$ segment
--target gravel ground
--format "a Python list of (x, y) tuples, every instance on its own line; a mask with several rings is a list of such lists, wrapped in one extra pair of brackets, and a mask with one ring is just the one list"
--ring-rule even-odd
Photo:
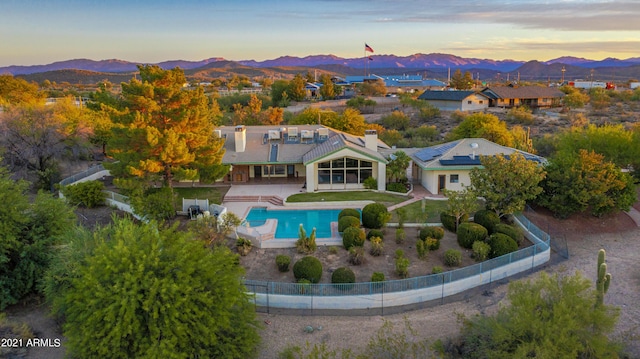
[[(279, 353), (289, 345), (304, 346), (306, 342), (313, 344), (325, 343), (330, 349), (350, 348), (355, 352), (361, 352), (385, 320), (390, 321), (397, 328), (401, 328), (406, 317), (413, 328), (423, 337), (431, 340), (442, 339), (456, 335), (460, 328), (457, 318), (460, 313), (468, 316), (480, 313), (490, 314), (495, 313), (506, 294), (507, 284), (492, 287), (490, 295), (480, 293), (461, 301), (394, 315), (366, 317), (362, 316), (308, 316), (260, 314), (260, 319), (265, 323), (261, 335), (263, 340), (259, 352), (259, 358), (277, 358)], [(571, 257), (567, 260), (555, 258), (543, 270), (552, 273), (572, 274), (579, 270), (588, 278), (595, 282), (597, 251), (602, 248), (606, 249), (608, 269), (612, 273), (613, 281), (605, 300), (608, 304), (618, 306), (621, 310), (619, 321), (613, 336), (629, 344), (627, 350), (631, 357), (640, 357), (640, 308), (637, 304), (640, 300), (640, 265), (637, 260), (637, 253), (640, 253), (640, 228), (617, 233), (605, 233), (571, 237), (567, 239)], [(304, 332), (304, 328), (309, 325), (315, 327), (321, 326), (323, 330), (310, 333)], [(538, 275), (534, 272), (524, 278), (534, 278)]]

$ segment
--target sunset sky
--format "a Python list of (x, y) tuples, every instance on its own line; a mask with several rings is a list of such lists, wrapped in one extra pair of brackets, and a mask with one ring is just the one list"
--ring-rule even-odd
[(557, 0), (553, 1), (531, 0), (298, 0), (235, 0), (231, 1), (213, 0), (0, 0), (0, 66), (47, 64), (52, 62), (78, 58), (97, 60), (112, 59), (149, 63), (178, 59), (196, 61), (213, 57), (222, 57), (229, 60), (265, 60), (287, 55), (303, 57), (310, 55), (331, 54), (345, 58), (362, 57), (365, 42), (373, 48), (376, 54), (392, 54), (403, 56), (419, 53), (446, 53), (465, 57), (543, 61), (563, 56), (585, 57), (591, 59), (640, 57), (640, 0)]

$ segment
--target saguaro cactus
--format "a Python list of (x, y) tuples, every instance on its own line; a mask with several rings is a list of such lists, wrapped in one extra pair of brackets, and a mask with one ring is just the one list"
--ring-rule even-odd
[(596, 283), (597, 299), (596, 305), (604, 305), (604, 296), (607, 292), (612, 278), (610, 273), (607, 273), (607, 265), (605, 262), (605, 257), (606, 253), (604, 249), (600, 249), (598, 254), (597, 269), (597, 279)]

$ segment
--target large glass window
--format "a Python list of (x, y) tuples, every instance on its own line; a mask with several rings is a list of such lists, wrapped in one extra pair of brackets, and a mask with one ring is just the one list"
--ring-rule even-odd
[(318, 184), (333, 184), (356, 183), (363, 183), (365, 179), (372, 176), (373, 172), (373, 163), (370, 161), (364, 161), (349, 157), (346, 157), (318, 163)]

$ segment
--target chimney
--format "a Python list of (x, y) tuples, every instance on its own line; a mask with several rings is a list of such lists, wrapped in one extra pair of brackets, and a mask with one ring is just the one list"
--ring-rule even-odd
[(234, 137), (235, 135), (235, 151), (238, 152), (244, 152), (246, 147), (246, 129), (244, 125), (239, 125), (235, 127)]
[(377, 131), (375, 130), (365, 130), (365, 148), (366, 148), (375, 152), (377, 152), (378, 146), (378, 142)]

